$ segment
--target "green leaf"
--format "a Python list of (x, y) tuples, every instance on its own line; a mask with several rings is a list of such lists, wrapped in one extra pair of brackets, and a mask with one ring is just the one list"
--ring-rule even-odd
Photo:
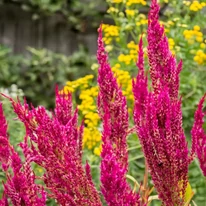
[(185, 203), (184, 206), (188, 206), (194, 194), (194, 192), (192, 190), (190, 183), (188, 182), (186, 189), (184, 200)]

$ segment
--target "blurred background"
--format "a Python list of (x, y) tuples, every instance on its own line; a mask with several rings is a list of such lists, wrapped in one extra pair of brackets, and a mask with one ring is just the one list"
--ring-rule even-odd
[(91, 55), (96, 54), (97, 29), (106, 11), (106, 2), (103, 0), (92, 1), (88, 0), (82, 0), (78, 1), (74, 0), (6, 0), (0, 2), (0, 74), (0, 87), (9, 87), (13, 84), (15, 84), (24, 91), (28, 100), (35, 104), (40, 103), (46, 106), (52, 106), (54, 94), (54, 84), (63, 85), (67, 80), (71, 80), (80, 77), (89, 72), (92, 63), (95, 59)]
[[(132, 113), (133, 103), (132, 87), (131, 83), (137, 72), (135, 64), (137, 57), (139, 36), (143, 36), (145, 56), (145, 60), (147, 64), (147, 44), (146, 40), (147, 18), (150, 2), (149, 0), (0, 0), (0, 92), (14, 98), (19, 97), (21, 101), (25, 96), (27, 101), (35, 106), (42, 105), (51, 110), (54, 106), (55, 86), (58, 85), (60, 90), (73, 93), (74, 106), (78, 104), (80, 119), (85, 118), (85, 127), (83, 140), (84, 154), (84, 160), (89, 159), (95, 183), (99, 188), (99, 167), (101, 147), (101, 122), (97, 114), (96, 101), (98, 90), (96, 81), (98, 65), (96, 60), (97, 40), (97, 28), (102, 24), (105, 46), (110, 58), (110, 63), (124, 94), (127, 98), (129, 110), (131, 117), (130, 123), (133, 127)], [(173, 0), (160, 0), (161, 9), (160, 16), (161, 23), (164, 27), (172, 54), (176, 56), (178, 63), (182, 58), (183, 64), (180, 81), (180, 93), (182, 97), (183, 125), (189, 146), (191, 142), (190, 131), (192, 127), (194, 112), (201, 97), (206, 91), (206, 0), (189, 0), (185, 1)], [(141, 182), (144, 171), (144, 158), (136, 135), (132, 134), (128, 139), (129, 151), (130, 175)], [(194, 199), (198, 206), (206, 206), (206, 183), (200, 171), (198, 160), (191, 164), (189, 176), (191, 186), (195, 193)], [(20, 151), (17, 145), (23, 139), (25, 131), (23, 125), (18, 121), (14, 120), (15, 116), (7, 99), (0, 97), (0, 101), (4, 102), (4, 107), (9, 126), (10, 142)], [(4, 174), (0, 173), (0, 178), (5, 179)]]

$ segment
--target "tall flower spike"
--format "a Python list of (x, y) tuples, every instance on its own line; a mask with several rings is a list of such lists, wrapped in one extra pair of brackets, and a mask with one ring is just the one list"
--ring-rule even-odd
[[(36, 179), (35, 175), (31, 169), (30, 164), (30, 159), (28, 155), (23, 151), (26, 158), (25, 164), (22, 164), (19, 155), (15, 152), (13, 147), (9, 144), (8, 139), (5, 135), (6, 135), (6, 129), (7, 127), (5, 118), (3, 114), (2, 108), (2, 104), (0, 104), (0, 122), (4, 123), (0, 125), (0, 129), (1, 133), (0, 138), (0, 160), (2, 163), (2, 167), (5, 172), (6, 170), (7, 182), (3, 183), (4, 187), (4, 192), (2, 200), (0, 201), (0, 205), (4, 206), (8, 206), (8, 200), (9, 198), (14, 206), (24, 205), (33, 206), (33, 205), (44, 206), (46, 203), (46, 193), (43, 188), (35, 184), (35, 179)], [(9, 170), (10, 167), (13, 171), (12, 175)]]
[(6, 120), (4, 116), (3, 111), (2, 103), (0, 101), (0, 136), (7, 137), (7, 125)]
[(145, 102), (148, 95), (148, 92), (147, 85), (148, 87), (147, 78), (145, 75), (144, 62), (143, 42), (141, 36), (139, 44), (139, 48), (138, 57), (137, 66), (139, 69), (138, 74), (136, 78), (136, 81), (133, 80), (133, 91), (135, 102), (134, 117), (135, 123), (137, 127), (141, 127), (141, 126), (144, 121), (144, 116), (146, 109), (146, 107)]
[(9, 155), (10, 157), (9, 143), (7, 133), (7, 125), (5, 117), (4, 118), (2, 103), (0, 103), (0, 161), (2, 165), (1, 165), (3, 170), (6, 171), (8, 169), (9, 165)]
[(106, 201), (108, 205), (113, 206), (117, 206), (121, 205), (128, 206), (134, 206), (139, 205), (139, 194), (133, 193), (130, 187), (126, 181), (126, 174), (128, 170), (128, 159), (127, 144), (126, 139), (129, 125), (128, 122), (128, 114), (127, 110), (126, 99), (123, 95), (111, 70), (111, 68), (108, 62), (108, 57), (105, 51), (102, 38), (102, 29), (100, 26), (99, 30), (98, 47), (97, 58), (99, 63), (98, 80), (99, 87), (98, 104), (99, 115), (100, 115), (103, 121), (103, 127), (102, 142), (103, 140), (101, 158), (102, 156), (101, 167), (101, 189)]
[(188, 150), (186, 140), (182, 126), (181, 102), (178, 97), (179, 73), (181, 69), (181, 63), (176, 67), (176, 61), (169, 50), (167, 38), (164, 34), (164, 28), (159, 24), (158, 19), (159, 6), (156, 0), (152, 0), (151, 9), (149, 16), (148, 37), (148, 55), (150, 67), (150, 74), (152, 81), (153, 92), (149, 92), (147, 88), (147, 79), (144, 75), (142, 40), (140, 40), (139, 49), (139, 56), (137, 66), (140, 68), (136, 79), (133, 83), (133, 91), (135, 99), (134, 118), (138, 136), (142, 145), (143, 150), (149, 169), (154, 185), (164, 205), (170, 206), (177, 205), (179, 206), (184, 205), (184, 195), (188, 180), (187, 177), (189, 161), (188, 154)]
[(57, 200), (58, 203), (62, 205), (80, 206), (87, 205), (100, 206), (102, 205), (98, 194), (91, 180), (91, 175), (89, 172), (89, 165), (86, 166), (86, 170), (82, 165), (82, 160), (81, 156), (82, 152), (82, 138), (83, 124), (78, 128), (78, 116), (77, 109), (72, 115), (72, 101), (70, 93), (61, 95), (56, 92), (56, 104), (55, 111), (52, 116), (48, 114), (45, 108), (41, 107), (29, 109), (29, 108), (25, 101), (23, 106), (18, 102), (12, 101), (14, 109), (20, 120), (24, 123), (27, 130), (27, 134), (30, 138), (31, 142), (31, 147), (30, 149), (26, 143), (20, 145), (25, 150), (25, 154), (29, 154), (29, 155), (35, 163), (43, 167), (45, 172), (43, 176), (44, 182), (50, 191), (50, 195)]
[(200, 163), (200, 167), (202, 171), (204, 176), (206, 177), (206, 133), (203, 128), (204, 120), (205, 115), (206, 117), (206, 111), (204, 112), (203, 113), (203, 108), (204, 102), (206, 98), (206, 94), (205, 94), (200, 101), (197, 109), (195, 113), (194, 122), (194, 123), (193, 127), (191, 131), (192, 137), (192, 150), (191, 152), (192, 156), (196, 153)]
[(159, 88), (166, 86), (169, 88), (169, 94), (172, 99), (177, 99), (178, 97), (179, 81), (179, 75), (182, 68), (182, 60), (177, 66), (176, 64), (176, 60), (169, 49), (168, 39), (167, 38), (164, 32), (164, 27), (159, 24), (158, 19), (158, 15), (160, 8), (158, 4), (157, 5), (157, 0), (152, 0), (151, 7), (151, 9), (149, 13), (148, 28), (148, 38), (147, 36), (148, 44), (148, 55), (150, 67), (150, 72), (152, 83), (154, 90), (155, 93), (158, 93), (160, 89)]

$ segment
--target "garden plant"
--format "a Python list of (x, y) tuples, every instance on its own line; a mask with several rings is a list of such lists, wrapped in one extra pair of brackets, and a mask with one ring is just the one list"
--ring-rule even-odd
[[(93, 98), (87, 99), (85, 104), (80, 105), (79, 109), (85, 117), (84, 121), (78, 122), (78, 109), (73, 109), (72, 94), (65, 89), (60, 91), (56, 87), (56, 105), (53, 112), (48, 112), (42, 105), (36, 108), (24, 101), (23, 105), (19, 100), (15, 100), (5, 94), (1, 94), (6, 98), (9, 99), (17, 116), (23, 123), (26, 131), (24, 141), (19, 144), (25, 157), (21, 159), (10, 142), (7, 130), (8, 125), (3, 113), (2, 104), (0, 104), (0, 157), (2, 169), (6, 175), (6, 179), (3, 183), (4, 190), (0, 205), (46, 205), (49, 198), (54, 200), (55, 204), (62, 205), (87, 206), (92, 205), (97, 206), (101, 205), (120, 206), (146, 206), (157, 200), (166, 206), (186, 206), (191, 204), (197, 205), (192, 199), (194, 194), (188, 179), (188, 172), (189, 166), (197, 156), (203, 176), (206, 176), (206, 136), (203, 126), (205, 113), (203, 109), (206, 95), (201, 98), (194, 116), (194, 123), (191, 131), (192, 145), (189, 149), (182, 124), (182, 99), (179, 94), (180, 73), (184, 62), (177, 63), (174, 55), (169, 47), (169, 42), (166, 36), (164, 26), (158, 21), (160, 8), (156, 0), (152, 0), (148, 18), (147, 41), (147, 52), (144, 51), (143, 34), (140, 38), (136, 63), (138, 70), (136, 78), (131, 81), (133, 109), (129, 110), (129, 103), (126, 99), (127, 94), (122, 91), (123, 86), (119, 85), (116, 70), (110, 67), (107, 51), (105, 51), (103, 35), (104, 25), (100, 25), (99, 31), (97, 58), (99, 64), (98, 75), (98, 87), (81, 94), (80, 99), (84, 99), (88, 93), (97, 97), (97, 107), (98, 113), (84, 113), (83, 107), (93, 102)], [(102, 139), (102, 143), (96, 151), (101, 157), (100, 170), (100, 192), (93, 182), (89, 164), (83, 157), (83, 148), (87, 142), (83, 140), (84, 127), (89, 125), (95, 127), (100, 120), (102, 122), (96, 131), (98, 138)], [(129, 159), (128, 136), (137, 133), (136, 141), (140, 143), (145, 160), (144, 175), (141, 182), (137, 181), (129, 172)], [(87, 89), (87, 81), (93, 76), (86, 76), (80, 80)], [(91, 104), (90, 108), (92, 112), (95, 108)], [(130, 123), (132, 118), (135, 124)]]
[[(183, 128), (189, 145), (191, 145), (190, 131), (193, 123), (194, 113), (200, 98), (206, 90), (206, 84), (204, 84), (206, 77), (206, 58), (205, 25), (202, 19), (206, 18), (205, 5), (205, 1), (199, 0), (200, 1), (159, 0), (160, 7), (159, 18), (160, 24), (165, 26), (163, 27), (168, 38), (169, 48), (178, 61), (183, 60), (182, 70), (180, 74), (180, 84), (179, 93), (182, 99)], [(131, 128), (133, 125), (132, 113), (134, 105), (134, 97), (132, 93), (132, 80), (136, 75), (137, 71), (136, 66), (136, 62), (138, 50), (138, 42), (141, 35), (143, 40), (144, 59), (146, 63), (144, 68), (148, 71), (148, 66), (147, 43), (146, 39), (148, 24), (148, 19), (146, 15), (149, 8), (150, 1), (140, 0), (107, 0), (108, 8), (106, 18), (102, 24), (103, 36), (103, 40), (105, 44), (105, 49), (108, 53), (111, 67), (124, 95), (126, 96), (130, 120), (129, 123)], [(94, 75), (89, 75), (73, 81), (68, 81), (64, 89), (65, 92), (72, 92), (74, 97), (78, 95), (79, 99), (73, 98), (73, 101), (78, 104), (80, 119), (84, 118), (85, 122), (83, 137), (84, 152), (91, 165), (91, 168), (95, 183), (100, 184), (98, 180), (98, 167), (100, 159), (99, 156), (101, 152), (102, 145), (101, 134), (101, 121), (98, 114), (96, 104), (96, 100), (98, 92), (98, 87), (95, 80), (95, 72)], [(140, 181), (145, 169), (144, 164), (144, 157), (141, 151), (141, 145), (134, 133), (131, 133), (127, 139), (129, 154), (129, 174)], [(194, 198), (198, 205), (205, 205), (206, 183), (198, 168), (199, 166), (196, 159), (189, 166), (189, 177), (190, 183), (195, 193)], [(92, 68), (97, 74), (98, 64), (93, 64)]]

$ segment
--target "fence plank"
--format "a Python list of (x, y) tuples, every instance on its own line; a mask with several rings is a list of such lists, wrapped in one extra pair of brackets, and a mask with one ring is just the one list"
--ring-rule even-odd
[(26, 47), (29, 46), (36, 48), (46, 48), (52, 51), (69, 55), (78, 49), (78, 43), (84, 44), (88, 48), (91, 53), (95, 53), (97, 44), (96, 42), (97, 38), (97, 34), (96, 29), (89, 30), (89, 32), (81, 33), (73, 31), (68, 23), (62, 16), (58, 14), (48, 17), (41, 17), (41, 19), (36, 20), (32, 20), (32, 14), (28, 12), (24, 11), (16, 5), (9, 4), (0, 6), (0, 43), (8, 46), (12, 49), (14, 53), (19, 54), (27, 54)]

